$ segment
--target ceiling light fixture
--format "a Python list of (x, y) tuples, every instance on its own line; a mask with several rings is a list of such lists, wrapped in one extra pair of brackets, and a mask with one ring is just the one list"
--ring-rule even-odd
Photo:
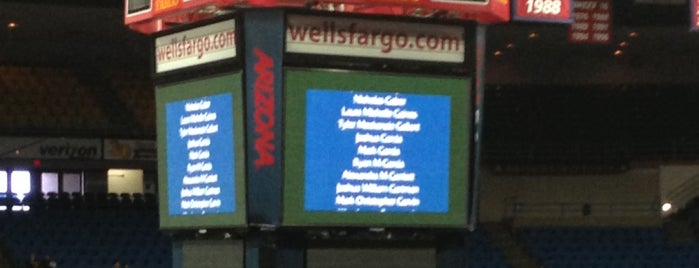
[(667, 212), (671, 210), (672, 208), (672, 204), (669, 202), (667, 202), (662, 205), (661, 209), (663, 212)]

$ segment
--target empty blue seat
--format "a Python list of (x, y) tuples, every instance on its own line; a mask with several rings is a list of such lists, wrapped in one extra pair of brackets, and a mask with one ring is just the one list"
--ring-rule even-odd
[[(0, 241), (12, 254), (15, 259), (23, 261), (27, 258), (31, 252), (46, 253), (58, 260), (66, 263), (59, 263), (59, 267), (75, 267), (79, 268), (110, 267), (114, 259), (126, 258), (135, 260), (147, 258), (150, 262), (158, 265), (171, 262), (171, 243), (168, 237), (160, 234), (157, 224), (153, 224), (151, 218), (157, 219), (157, 214), (145, 217), (143, 213), (130, 210), (107, 211), (98, 209), (77, 211), (68, 209), (59, 213), (49, 210), (45, 213), (25, 215), (18, 215), (2, 219), (2, 223), (7, 228), (0, 228)], [(130, 266), (134, 267), (151, 267), (149, 266)]]
[(666, 241), (663, 229), (659, 227), (537, 227), (533, 228), (521, 228), (520, 236), (530, 248), (532, 253), (545, 263), (546, 267), (567, 267), (571, 266), (596, 267), (683, 267), (687, 265), (698, 265), (695, 259), (699, 259), (698, 243), (674, 243)]

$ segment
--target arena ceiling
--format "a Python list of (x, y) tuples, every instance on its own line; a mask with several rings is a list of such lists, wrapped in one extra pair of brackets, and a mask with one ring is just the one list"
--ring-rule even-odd
[[(486, 125), (487, 138), (485, 148), (491, 159), (498, 159), (497, 150), (511, 154), (517, 146), (541, 144), (540, 138), (604, 153), (608, 143), (600, 143), (595, 147), (588, 141), (572, 142), (570, 133), (583, 133), (585, 138), (592, 136), (612, 144), (624, 141), (619, 150), (635, 154), (644, 149), (650, 155), (674, 155), (675, 151), (665, 153), (663, 148), (689, 148), (688, 158), (699, 158), (699, 127), (694, 127), (699, 108), (688, 95), (699, 83), (699, 32), (689, 32), (688, 3), (674, 0), (614, 0), (613, 42), (606, 44), (573, 44), (568, 41), (567, 25), (517, 22), (487, 26), (486, 82), (493, 90), (488, 92), (487, 104), (513, 108), (501, 115), (491, 112)], [(0, 0), (0, 62), (23, 65), (48, 64), (74, 64), (91, 67), (120, 67), (147, 71), (150, 63), (149, 54), (151, 38), (126, 29), (122, 20), (122, 1), (72, 0), (62, 1), (40, 0)], [(539, 152), (528, 147), (518, 150), (528, 157), (554, 154), (562, 151), (557, 147)], [(649, 86), (648, 98), (624, 90), (635, 85)], [(605, 113), (627, 115), (619, 121), (609, 120), (599, 123), (600, 119), (609, 118)], [(629, 98), (649, 99), (643, 105), (654, 104), (651, 108), (628, 102)], [(560, 124), (573, 117), (590, 124)], [(605, 89), (623, 89), (611, 97), (604, 95)], [(627, 153), (605, 153), (607, 157), (622, 159)], [(589, 94), (596, 94), (610, 100), (602, 104), (592, 102), (599, 99)], [(683, 141), (678, 146), (672, 147), (660, 140)], [(669, 92), (675, 86), (682, 89), (665, 96), (654, 92)], [(542, 116), (549, 116), (550, 126), (542, 124)], [(523, 92), (508, 95), (507, 88)], [(652, 143), (659, 146), (646, 149), (644, 143)], [(666, 101), (655, 104), (654, 99), (659, 97)], [(551, 94), (567, 88), (567, 93)], [(522, 135), (522, 131), (528, 129), (530, 136)], [(16, 28), (7, 27), (14, 21)], [(650, 134), (639, 138), (638, 133)], [(535, 88), (546, 85), (542, 91)], [(624, 53), (614, 55), (618, 49)], [(694, 144), (690, 149), (685, 143)], [(671, 127), (657, 127), (665, 124)]]
[(76, 64), (92, 66), (104, 65), (131, 66), (138, 63), (147, 63), (148, 38), (127, 29), (123, 24), (123, 17), (121, 9), (114, 6), (92, 6), (42, 3), (42, 1), (0, 1), (0, 58), (0, 62), (7, 62), (15, 64)]
[[(613, 2), (613, 41), (608, 44), (571, 44), (567, 38), (567, 24), (521, 23), (516, 22), (488, 26), (487, 46), (488, 50), (487, 69), (489, 84), (523, 84), (561, 83), (606, 84), (651, 83), (699, 83), (699, 68), (693, 68), (699, 56), (699, 33), (689, 32), (689, 9), (686, 1), (668, 0), (624, 0)], [(123, 0), (65, 0), (61, 1), (39, 0), (0, 0), (0, 45), (4, 48), (0, 52), (0, 61), (31, 64), (35, 62), (48, 61), (87, 64), (148, 65), (149, 38), (128, 30), (122, 23)], [(4, 27), (10, 23), (16, 23), (16, 28)], [(624, 54), (615, 56), (614, 52), (621, 49)], [(530, 38), (530, 33), (536, 33), (536, 38)], [(631, 33), (637, 34), (633, 39)]]

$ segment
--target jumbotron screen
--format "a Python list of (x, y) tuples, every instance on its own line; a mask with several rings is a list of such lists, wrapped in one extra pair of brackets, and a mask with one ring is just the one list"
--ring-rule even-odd
[(285, 144), (283, 224), (291, 226), (362, 226), (455, 227), (466, 226), (467, 218), (469, 185), (471, 122), (471, 81), (467, 78), (444, 77), (303, 69), (288, 69), (285, 73)]
[(240, 72), (176, 83), (157, 87), (156, 92), (158, 151), (159, 158), (158, 167), (159, 174), (160, 224), (163, 229), (214, 227), (232, 227), (245, 225), (245, 190), (242, 81)]

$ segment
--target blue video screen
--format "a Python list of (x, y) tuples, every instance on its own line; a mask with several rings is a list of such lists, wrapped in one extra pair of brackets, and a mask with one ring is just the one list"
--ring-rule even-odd
[(305, 181), (304, 207), (305, 211), (332, 212), (412, 213), (447, 213), (449, 209), (449, 188), (451, 97), (443, 95), (413, 94), (349, 91), (316, 88), (306, 91)]
[(230, 92), (222, 94), (167, 103), (165, 108), (166, 126), (167, 169), (168, 175), (168, 210), (170, 215), (197, 215), (231, 213), (236, 212), (235, 184), (233, 140), (233, 96)]

